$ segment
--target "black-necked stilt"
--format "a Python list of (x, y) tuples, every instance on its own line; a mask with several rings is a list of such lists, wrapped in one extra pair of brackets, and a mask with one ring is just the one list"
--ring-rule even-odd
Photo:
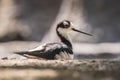
[(49, 43), (41, 45), (38, 47), (34, 49), (24, 52), (16, 52), (16, 54), (22, 55), (28, 58), (41, 58), (50, 60), (54, 59), (58, 59), (65, 60), (73, 59), (73, 54), (72, 45), (68, 34), (69, 34), (70, 31), (74, 31), (82, 33), (88, 35), (92, 36), (92, 35), (78, 30), (74, 28), (72, 22), (68, 21), (69, 20), (65, 20), (61, 22), (57, 25), (57, 26), (56, 30), (57, 34), (61, 41), (60, 43)]

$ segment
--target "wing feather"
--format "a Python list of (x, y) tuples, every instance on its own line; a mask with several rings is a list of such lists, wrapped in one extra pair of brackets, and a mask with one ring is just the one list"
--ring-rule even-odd
[(26, 57), (25, 55), (29, 55), (38, 57), (48, 59), (54, 59), (56, 54), (60, 54), (60, 52), (64, 52), (64, 51), (68, 53), (73, 53), (71, 49), (68, 48), (65, 44), (61, 43), (48, 43), (50, 44), (45, 44), (36, 48), (37, 49), (33, 49), (25, 52), (17, 52), (16, 54), (22, 55)]

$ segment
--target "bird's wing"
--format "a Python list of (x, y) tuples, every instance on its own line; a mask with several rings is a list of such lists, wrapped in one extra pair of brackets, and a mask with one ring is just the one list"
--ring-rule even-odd
[(59, 54), (59, 52), (64, 51), (69, 52), (69, 53), (73, 50), (69, 50), (67, 46), (65, 44), (61, 43), (47, 43), (49, 44), (45, 44), (38, 47), (34, 49), (24, 52), (17, 52), (16, 54), (22, 55), (26, 57), (30, 56), (28, 55), (42, 58), (49, 59), (54, 59), (55, 55), (55, 54)]
[(29, 50), (29, 52), (36, 51), (40, 51), (44, 50), (47, 44), (42, 44), (44, 45), (41, 45), (36, 48)]

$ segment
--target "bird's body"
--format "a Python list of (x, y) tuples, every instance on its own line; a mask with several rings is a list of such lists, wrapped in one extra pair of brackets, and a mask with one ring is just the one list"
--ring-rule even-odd
[(72, 49), (68, 47), (68, 46), (63, 43), (47, 43), (49, 44), (45, 44), (38, 47), (34, 49), (24, 52), (17, 52), (17, 54), (19, 54), (29, 58), (35, 58), (40, 59), (38, 58), (42, 59), (40, 58), (45, 59), (51, 60), (56, 59), (66, 60), (64, 59), (72, 59), (73, 58), (73, 54)]
[(90, 34), (79, 31), (73, 28), (73, 26), (71, 22), (67, 20), (65, 20), (61, 22), (57, 25), (56, 32), (61, 41), (62, 42), (56, 43), (49, 43), (41, 45), (34, 49), (24, 52), (17, 52), (15, 53), (23, 56), (24, 56), (28, 58), (37, 58), (42, 59), (40, 58), (44, 59), (51, 60), (57, 59), (64, 60), (68, 60), (73, 59), (73, 51), (71, 41), (68, 34), (71, 30), (75, 31), (89, 35), (90, 35)]

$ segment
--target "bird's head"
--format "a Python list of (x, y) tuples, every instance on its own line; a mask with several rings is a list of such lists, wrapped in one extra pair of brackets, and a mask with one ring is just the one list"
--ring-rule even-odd
[(72, 22), (67, 20), (65, 20), (61, 22), (57, 25), (57, 31), (61, 34), (66, 34), (70, 32), (70, 31), (74, 31), (85, 34), (91, 36), (93, 36), (91, 34), (78, 30), (74, 28)]

